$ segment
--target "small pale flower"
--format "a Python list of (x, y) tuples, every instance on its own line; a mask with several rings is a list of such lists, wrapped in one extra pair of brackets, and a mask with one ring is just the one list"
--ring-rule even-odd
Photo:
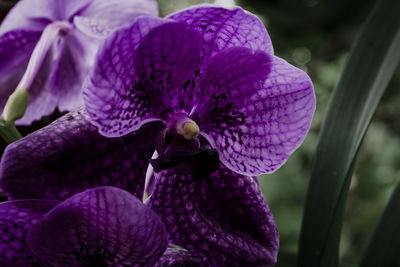
[[(152, 0), (20, 0), (3, 21), (0, 27), (0, 111), (3, 109), (8, 98), (14, 91), (29, 90), (29, 103), (24, 118), (17, 120), (17, 124), (28, 124), (54, 111), (56, 107), (63, 111), (69, 111), (82, 105), (82, 83), (91, 65), (98, 47), (99, 39), (106, 37), (112, 31), (131, 23), (140, 15), (156, 16), (158, 12), (156, 2)], [(10, 115), (6, 112), (3, 116), (8, 121)]]

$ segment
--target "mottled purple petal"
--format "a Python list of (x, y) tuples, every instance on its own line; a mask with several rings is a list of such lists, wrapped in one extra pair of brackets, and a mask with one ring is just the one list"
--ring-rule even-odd
[(139, 200), (126, 191), (113, 187), (100, 187), (77, 194), (61, 203), (52, 210), (41, 220), (32, 227), (28, 235), (28, 243), (32, 251), (40, 258), (57, 266), (152, 266), (161, 256), (167, 247), (167, 237), (165, 228), (158, 216)]
[(85, 16), (98, 21), (112, 29), (118, 28), (130, 25), (140, 16), (151, 16), (155, 17), (158, 16), (158, 10), (157, 1), (153, 0), (93, 0), (89, 6), (80, 13), (80, 15)]
[(32, 252), (29, 248), (26, 240), (27, 234), (31, 227), (46, 213), (59, 203), (59, 201), (49, 200), (37, 200), (32, 199), (28, 200), (23, 200), (11, 201), (0, 203), (0, 236), (1, 240), (0, 245), (0, 266), (31, 266), (34, 264), (43, 264), (38, 258), (34, 256)]
[[(241, 71), (240, 62), (232, 52), (230, 56), (223, 56), (230, 53), (228, 49), (216, 56), (210, 66), (207, 73), (202, 82), (202, 86), (214, 91), (216, 96), (220, 96), (220, 92), (230, 91), (224, 101), (218, 100), (226, 106), (216, 105), (216, 109), (200, 116), (205, 125), (204, 130), (206, 138), (219, 150), (221, 161), (229, 168), (239, 173), (247, 175), (256, 175), (273, 172), (283, 164), (294, 150), (302, 143), (310, 126), (315, 107), (315, 98), (312, 84), (310, 78), (301, 70), (276, 57), (271, 57), (263, 63), (261, 57), (253, 56), (259, 64), (263, 64), (259, 71), (246, 67), (249, 72), (242, 70), (242, 76), (236, 72)], [(239, 48), (230, 50), (233, 52), (237, 50), (236, 55), (245, 61), (244, 56), (239, 54)], [(265, 71), (269, 72), (268, 76), (265, 78)], [(234, 73), (232, 77), (227, 73)], [(255, 75), (264, 79), (260, 80)]]
[(160, 119), (168, 115), (166, 111), (179, 104), (177, 99), (181, 94), (180, 90), (182, 85), (190, 76), (198, 59), (199, 51), (199, 36), (194, 31), (186, 29), (184, 23), (169, 22), (165, 20), (146, 18), (141, 18), (132, 27), (116, 32), (100, 49), (94, 71), (88, 80), (84, 90), (85, 103), (89, 114), (103, 135), (111, 137), (123, 135), (131, 131), (137, 130), (143, 123)]
[(225, 168), (221, 168), (208, 177), (193, 179), (188, 175), (179, 174), (172, 169), (156, 174), (158, 179), (155, 191), (149, 201), (149, 206), (161, 216), (169, 234), (170, 241), (174, 244), (184, 247), (196, 257), (199, 257), (210, 266), (269, 266), (275, 263), (279, 244), (278, 235), (273, 218), (258, 186), (252, 178), (235, 173)]
[(191, 253), (184, 249), (172, 248), (168, 248), (160, 259), (155, 265), (154, 267), (207, 267), (208, 265), (204, 262), (203, 262), (199, 259), (194, 257)]
[[(210, 62), (200, 82), (200, 86), (197, 87), (195, 103), (198, 103), (194, 113), (191, 117), (200, 124), (201, 130), (214, 138), (224, 135), (225, 130), (238, 131), (239, 127), (243, 124), (247, 115), (242, 109), (248, 105), (252, 98), (260, 88), (260, 86), (265, 80), (271, 69), (272, 56), (261, 52), (252, 53), (251, 49), (240, 47), (226, 49), (215, 56)], [(220, 149), (219, 143), (216, 143), (217, 148)]]
[(202, 58), (205, 62), (211, 57), (224, 49), (232, 47), (245, 47), (254, 50), (260, 50), (269, 54), (273, 54), (273, 49), (271, 40), (263, 24), (257, 16), (245, 11), (239, 7), (229, 8), (229, 9), (211, 5), (200, 5), (172, 14), (166, 18), (187, 23), (192, 28), (201, 33), (203, 39)]
[(138, 131), (122, 138), (106, 138), (99, 134), (97, 128), (91, 124), (87, 114), (82, 110), (69, 113), (48, 126), (37, 131), (10, 145), (5, 150), (0, 167), (0, 186), (11, 198), (37, 198), (64, 199), (84, 190), (90, 188), (103, 185), (110, 185), (122, 188), (141, 198), (143, 193), (145, 175), (148, 162), (155, 149), (155, 137), (164, 126), (160, 123), (153, 123), (147, 124)]

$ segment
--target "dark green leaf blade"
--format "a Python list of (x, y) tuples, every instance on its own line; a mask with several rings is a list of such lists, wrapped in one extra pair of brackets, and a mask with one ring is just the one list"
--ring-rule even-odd
[(298, 265), (302, 267), (323, 267), (337, 266), (341, 227), (345, 200), (350, 182), (354, 160), (368, 126), (379, 102), (400, 60), (400, 0), (384, 0), (379, 2), (367, 21), (349, 57), (339, 82), (333, 94), (320, 138), (313, 166), (304, 214), (300, 241)]
[(399, 256), (400, 247), (400, 183), (395, 190), (390, 200), (378, 225), (367, 249), (364, 254), (360, 267), (369, 267), (392, 266), (400, 266), (400, 254)]

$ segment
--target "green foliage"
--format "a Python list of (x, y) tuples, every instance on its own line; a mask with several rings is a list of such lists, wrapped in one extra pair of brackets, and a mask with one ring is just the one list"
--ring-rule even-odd
[(367, 23), (349, 58), (338, 85), (334, 92), (318, 145), (310, 181), (303, 221), (299, 252), (299, 266), (337, 266), (341, 228), (347, 193), (349, 188), (356, 155), (364, 135), (379, 101), (397, 66), (400, 59), (400, 18), (397, 11), (400, 10), (400, 2), (393, 0), (384, 0), (379, 3)]

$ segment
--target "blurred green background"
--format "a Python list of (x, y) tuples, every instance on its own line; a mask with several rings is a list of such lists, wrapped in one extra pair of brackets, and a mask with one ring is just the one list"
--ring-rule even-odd
[[(280, 235), (281, 246), (277, 267), (295, 266), (297, 249), (302, 216), (313, 157), (318, 140), (318, 136), (327, 108), (330, 95), (339, 78), (348, 54), (363, 24), (376, 1), (372, 0), (339, 0), (333, 1), (311, 0), (239, 0), (236, 4), (258, 15), (265, 24), (273, 41), (275, 54), (307, 72), (313, 81), (317, 98), (317, 107), (311, 129), (304, 143), (290, 158), (286, 164), (273, 174), (260, 176), (260, 182), (263, 192), (275, 218)], [(400, 67), (393, 78), (373, 119), (361, 148), (348, 197), (344, 224), (342, 233), (340, 257), (342, 266), (357, 266), (362, 253), (365, 249), (389, 197), (400, 177), (400, 104)], [(160, 12), (162, 16), (194, 4), (212, 2), (195, 0), (159, 0)], [(61, 114), (57, 113), (29, 127), (20, 127), (21, 131), (24, 135), (47, 124)], [(3, 18), (7, 10), (17, 1), (9, 0), (0, 0), (0, 18)], [(6, 144), (0, 141), (1, 152)]]
[[(275, 54), (307, 72), (313, 81), (317, 100), (317, 108), (309, 134), (303, 144), (290, 158), (287, 163), (274, 173), (259, 177), (262, 190), (275, 218), (280, 235), (281, 247), (276, 267), (295, 266), (302, 216), (312, 163), (320, 129), (327, 109), (330, 95), (337, 83), (349, 52), (368, 15), (376, 2), (371, 0), (335, 1), (303, 0), (241, 0), (234, 3), (260, 17), (266, 26), (274, 44)], [(400, 177), (400, 97), (400, 67), (392, 80), (379, 106), (365, 138), (359, 154), (347, 201), (345, 219), (342, 232), (340, 252), (341, 266), (357, 266), (386, 204)], [(177, 0), (159, 0), (161, 15), (165, 16), (170, 13), (197, 3), (204, 3), (213, 1)]]

